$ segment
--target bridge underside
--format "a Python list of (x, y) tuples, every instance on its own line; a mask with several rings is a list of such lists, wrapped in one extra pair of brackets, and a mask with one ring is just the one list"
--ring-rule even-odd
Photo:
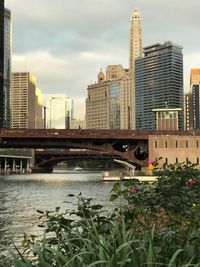
[[(112, 143), (101, 144), (96, 142), (94, 143), (73, 143), (75, 142), (66, 144), (65, 149), (55, 150), (50, 150), (50, 149), (43, 151), (36, 151), (36, 163), (38, 167), (43, 167), (55, 165), (60, 162), (73, 159), (82, 159), (86, 160), (93, 159), (105, 159), (109, 160), (118, 159), (124, 160), (137, 166), (142, 167), (147, 166), (148, 162), (147, 158), (148, 156), (147, 145), (143, 143), (137, 144), (139, 143), (131, 144), (127, 142), (123, 142), (123, 145), (116, 142)], [(70, 148), (77, 149), (75, 151)]]
[(61, 149), (83, 149), (93, 151), (97, 154), (101, 152), (104, 157), (107, 154), (115, 158), (119, 158), (126, 161), (139, 166), (142, 167), (148, 166), (148, 136), (145, 131), (145, 133), (134, 131), (119, 131), (119, 133), (116, 131), (100, 131), (84, 130), (79, 132), (71, 130), (72, 131), (53, 130), (43, 131), (19, 130), (16, 134), (13, 130), (9, 130), (1, 133), (0, 143), (0, 147), (24, 148)]

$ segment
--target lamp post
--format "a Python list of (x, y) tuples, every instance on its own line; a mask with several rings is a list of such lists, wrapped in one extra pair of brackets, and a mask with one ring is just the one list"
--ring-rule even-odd
[(46, 129), (46, 111), (47, 107), (43, 105), (42, 106), (44, 111), (43, 115), (44, 113), (44, 129)]

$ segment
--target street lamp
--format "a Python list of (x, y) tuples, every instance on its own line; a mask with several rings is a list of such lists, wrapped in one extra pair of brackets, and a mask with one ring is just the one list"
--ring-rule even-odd
[(42, 106), (44, 113), (43, 112), (44, 116), (44, 129), (46, 129), (46, 109), (49, 109), (45, 106), (43, 104)]

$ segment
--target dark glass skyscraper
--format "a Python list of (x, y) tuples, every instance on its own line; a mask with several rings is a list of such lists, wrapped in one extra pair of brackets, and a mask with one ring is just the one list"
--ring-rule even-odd
[(10, 10), (6, 9), (4, 11), (4, 80), (3, 91), (4, 99), (3, 103), (4, 103), (3, 123), (3, 127), (8, 128), (10, 127), (10, 101), (11, 81), (11, 36), (12, 32), (11, 25), (11, 14)]
[[(157, 108), (183, 108), (183, 62), (182, 47), (175, 45), (171, 42), (166, 42), (163, 44), (157, 44), (144, 48), (144, 57), (135, 60), (135, 81), (136, 115), (136, 129), (156, 129), (156, 114), (151, 110)], [(183, 129), (183, 112), (180, 112), (179, 117), (179, 129)]]
[(3, 88), (4, 64), (4, 0), (1, 0), (0, 3), (0, 128), (4, 127), (3, 126), (3, 119), (4, 107), (3, 100), (4, 102), (3, 92)]

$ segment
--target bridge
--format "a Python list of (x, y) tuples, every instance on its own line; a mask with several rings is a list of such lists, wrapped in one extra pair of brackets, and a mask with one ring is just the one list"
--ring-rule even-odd
[(164, 131), (124, 130), (85, 130), (81, 129), (75, 130), (40, 129), (36, 130), (28, 129), (21, 129), (17, 130), (13, 129), (0, 129), (0, 148), (38, 148), (47, 149), (51, 148), (58, 149), (83, 149), (100, 152), (109, 154), (111, 156), (120, 158), (126, 161), (141, 167), (148, 166), (148, 140), (150, 135), (171, 135), (169, 134), (178, 135), (200, 135), (200, 131)]
[(46, 149), (44, 150), (36, 150), (35, 153), (35, 162), (36, 166), (40, 168), (44, 168), (54, 166), (63, 161), (78, 159), (81, 160), (87, 160), (96, 159), (100, 160), (101, 159), (105, 160), (118, 159), (122, 159), (118, 156), (115, 156), (106, 152), (101, 151), (83, 150), (72, 150), (66, 149), (68, 150), (62, 150)]

